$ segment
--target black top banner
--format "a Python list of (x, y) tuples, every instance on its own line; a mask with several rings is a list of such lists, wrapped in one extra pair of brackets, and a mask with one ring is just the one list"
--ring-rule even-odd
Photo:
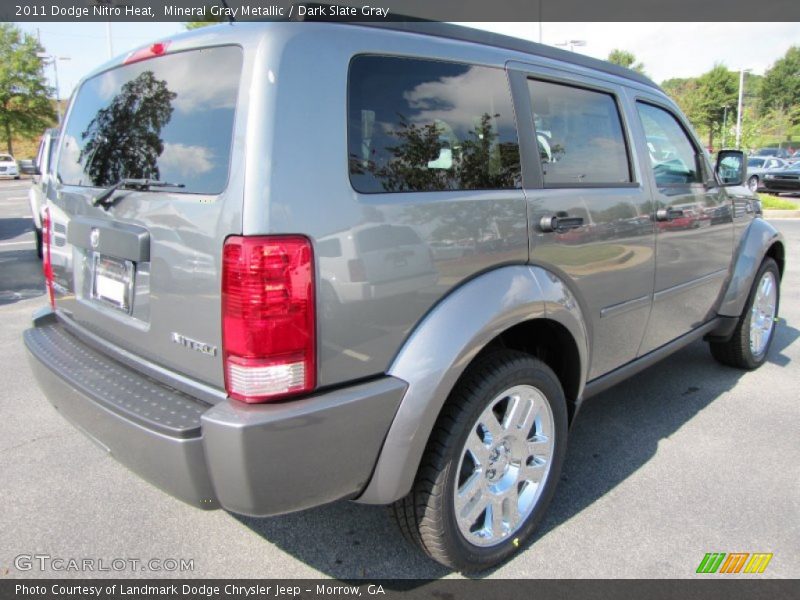
[(0, 4), (0, 21), (72, 21), (149, 22), (280, 20), (393, 21), (416, 20), (482, 22), (516, 21), (525, 22), (628, 22), (645, 21), (674, 22), (783, 22), (800, 21), (800, 0), (762, 0), (755, 4), (749, 0), (464, 0), (339, 0), (335, 2), (299, 2), (292, 0), (3, 0)]

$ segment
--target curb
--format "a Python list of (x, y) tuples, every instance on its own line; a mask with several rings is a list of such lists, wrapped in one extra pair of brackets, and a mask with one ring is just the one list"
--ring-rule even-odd
[(800, 218), (800, 210), (788, 210), (768, 209), (763, 210), (763, 215), (765, 219), (797, 218)]

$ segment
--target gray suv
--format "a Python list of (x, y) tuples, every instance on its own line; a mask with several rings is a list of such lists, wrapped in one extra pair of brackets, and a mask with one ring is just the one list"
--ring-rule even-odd
[[(56, 174), (45, 209), (45, 274), (51, 302), (24, 334), (35, 376), (52, 405), (139, 476), (195, 507), (259, 516), (277, 515), (340, 500), (389, 505), (404, 535), (435, 560), (462, 571), (485, 570), (524, 548), (552, 497), (563, 464), (570, 425), (585, 400), (697, 339), (706, 338), (717, 361), (748, 370), (765, 362), (774, 335), (785, 252), (781, 235), (761, 216), (758, 201), (743, 184), (746, 161), (741, 152), (722, 151), (714, 168), (676, 105), (652, 81), (627, 69), (550, 47), (437, 23), (343, 24), (345, 23), (227, 23), (191, 32), (139, 49), (85, 77), (73, 98), (58, 144)], [(66, 230), (66, 245), (53, 261), (49, 230), (52, 217)]]

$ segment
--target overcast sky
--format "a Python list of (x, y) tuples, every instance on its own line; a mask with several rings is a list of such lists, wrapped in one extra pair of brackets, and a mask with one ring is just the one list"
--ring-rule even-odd
[[(632, 52), (644, 63), (647, 74), (659, 83), (668, 78), (696, 76), (710, 69), (716, 63), (724, 63), (729, 69), (752, 68), (754, 73), (761, 74), (793, 44), (800, 44), (800, 23), (542, 23), (542, 43), (553, 45), (570, 40), (584, 40), (587, 44), (574, 50), (594, 57), (605, 58), (612, 49), (618, 48)], [(25, 30), (40, 35), (41, 41), (49, 53), (71, 59), (58, 62), (60, 97), (67, 97), (82, 76), (108, 59), (107, 28), (104, 23), (18, 23)], [(116, 23), (111, 26), (113, 54), (121, 54), (156, 39), (167, 38), (184, 29), (181, 23)], [(468, 25), (539, 42), (540, 23), (464, 23)], [(53, 71), (51, 66), (46, 70), (52, 85)]]

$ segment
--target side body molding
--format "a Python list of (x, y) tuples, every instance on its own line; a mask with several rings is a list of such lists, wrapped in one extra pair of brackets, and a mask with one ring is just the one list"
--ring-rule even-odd
[(563, 282), (550, 272), (536, 266), (521, 265), (498, 268), (468, 282), (453, 292), (433, 309), (411, 334), (387, 373), (408, 383), (408, 388), (388, 433), (369, 484), (357, 501), (370, 504), (387, 504), (401, 498), (409, 492), (430, 434), (443, 405), (454, 385), (472, 359), (492, 340), (510, 327), (529, 320), (546, 318), (560, 323), (571, 333), (579, 351), (581, 380), (578, 397), (582, 392), (588, 370), (589, 341), (586, 325), (576, 299)]
[(756, 273), (769, 248), (776, 242), (783, 244), (783, 236), (767, 221), (761, 218), (754, 218), (741, 237), (734, 259), (734, 263), (729, 282), (718, 311), (718, 315), (736, 317), (741, 315)]

